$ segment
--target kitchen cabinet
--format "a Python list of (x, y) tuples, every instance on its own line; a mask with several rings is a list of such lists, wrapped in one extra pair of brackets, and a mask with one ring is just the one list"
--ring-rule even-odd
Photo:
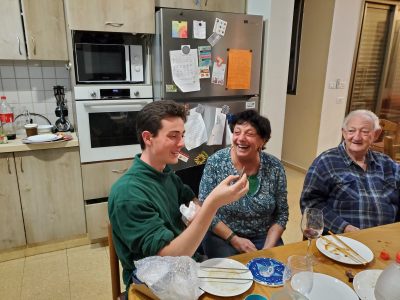
[[(234, 0), (236, 1), (228, 0), (196, 0), (198, 1), (192, 0), (156, 0), (155, 4), (157, 8), (158, 7), (179, 8), (185, 9), (189, 9), (211, 11), (227, 12), (240, 13), (246, 13), (246, 0)], [(197, 1), (200, 4), (196, 4)]]
[[(22, 19), (21, 16), (20, 0), (2, 0), (0, 3), (0, 40), (2, 41), (0, 49), (0, 59), (24, 60), (28, 59), (37, 60), (68, 60), (67, 50), (63, 0), (22, 0)], [(26, 54), (26, 45), (28, 51)]]
[(87, 164), (82, 164), (82, 177), (85, 205), (87, 228), (88, 235), (91, 240), (107, 237), (108, 211), (108, 204), (107, 200), (112, 184), (128, 170), (132, 163), (132, 159), (128, 159), (126, 160), (111, 161)]
[(108, 197), (112, 184), (128, 170), (132, 164), (133, 159), (129, 159), (125, 160), (120, 160), (103, 162), (86, 164), (82, 164), (82, 171), (83, 191), (85, 200), (96, 199)]
[(155, 33), (155, 7), (154, 0), (88, 0), (83, 1), (79, 0), (65, 0), (65, 5), (68, 27), (73, 30), (97, 31), (114, 32), (149, 33)]
[(24, 37), (23, 27), (21, 19), (19, 0), (2, 0), (0, 3), (0, 39), (1, 43), (0, 50), (0, 59), (22, 60), (26, 58), (25, 42)]
[(28, 58), (34, 60), (68, 60), (67, 45), (63, 0), (22, 0), (22, 7), (25, 29), (26, 41), (28, 52)]
[(13, 153), (0, 153), (0, 177), (1, 181), (0, 200), (0, 250), (22, 246), (26, 245), (24, 226), (19, 194), (18, 183)]
[(82, 186), (80, 166), (79, 151), (78, 147), (50, 149), (38, 151), (27, 151), (15, 152), (14, 154), (19, 186), (21, 204), (24, 220), (26, 239), (28, 244), (37, 243), (54, 240), (64, 239), (86, 233), (86, 228), (84, 211)]

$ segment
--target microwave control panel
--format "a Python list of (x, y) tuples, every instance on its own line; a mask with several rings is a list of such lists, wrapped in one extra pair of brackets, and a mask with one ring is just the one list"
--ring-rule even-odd
[(131, 81), (134, 82), (142, 82), (144, 81), (143, 62), (143, 49), (141, 45), (130, 45), (131, 65)]

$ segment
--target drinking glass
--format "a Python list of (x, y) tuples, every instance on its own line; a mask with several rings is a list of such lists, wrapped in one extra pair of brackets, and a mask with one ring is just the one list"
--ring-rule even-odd
[(290, 294), (295, 295), (299, 293), (307, 298), (313, 287), (313, 267), (312, 263), (309, 258), (310, 257), (297, 255), (288, 256), (288, 260), (284, 271), (283, 278), (285, 283), (285, 288)]
[(308, 240), (307, 255), (312, 261), (313, 257), (310, 252), (310, 248), (312, 239), (316, 239), (321, 236), (324, 227), (323, 214), (321, 210), (316, 208), (306, 208), (303, 213), (301, 223), (301, 229), (304, 235)]

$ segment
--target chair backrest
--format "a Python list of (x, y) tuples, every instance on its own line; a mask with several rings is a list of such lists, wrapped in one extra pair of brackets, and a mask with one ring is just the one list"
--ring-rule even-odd
[(119, 260), (115, 251), (112, 238), (112, 227), (110, 223), (108, 223), (108, 242), (109, 246), (110, 266), (111, 271), (112, 293), (112, 299), (115, 300), (121, 299), (122, 293), (121, 294), (120, 282), (119, 261)]
[(400, 142), (400, 127), (398, 123), (384, 119), (380, 119), (379, 121), (382, 131), (381, 138), (382, 142), (385, 136), (390, 136), (394, 138), (394, 142), (396, 143)]

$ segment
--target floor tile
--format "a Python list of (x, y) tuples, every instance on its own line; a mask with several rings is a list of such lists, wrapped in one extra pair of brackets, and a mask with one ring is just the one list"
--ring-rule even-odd
[(23, 274), (24, 269), (25, 257), (20, 259), (11, 260), (6, 262), (0, 263), (0, 299), (20, 299)]
[(26, 258), (23, 277), (21, 299), (32, 299), (39, 300), (56, 299), (58, 300), (71, 299), (70, 293), (68, 271), (66, 252), (67, 251), (63, 250), (32, 256)]

